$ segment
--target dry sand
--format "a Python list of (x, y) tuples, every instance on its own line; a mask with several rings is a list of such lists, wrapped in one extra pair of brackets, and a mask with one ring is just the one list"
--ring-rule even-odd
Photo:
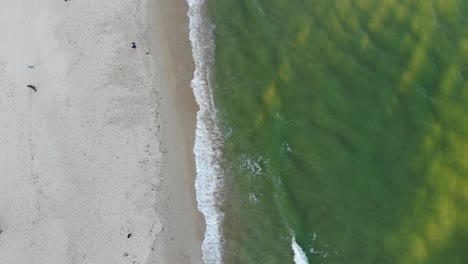
[[(155, 1), (149, 8), (149, 20), (152, 24), (146, 35), (152, 44), (147, 47), (144, 35), (148, 25), (145, 16), (147, 11), (146, 0), (77, 0), (59, 1), (37, 0), (0, 0), (0, 144), (0, 264), (137, 263), (201, 263), (201, 245), (203, 222), (196, 209), (193, 182), (195, 173), (192, 150), (196, 107), (188, 85), (193, 68), (187, 34), (186, 7), (182, 1)], [(36, 85), (37, 92), (27, 88), (28, 84)], [(131, 49), (130, 42), (137, 42), (137, 49)]]

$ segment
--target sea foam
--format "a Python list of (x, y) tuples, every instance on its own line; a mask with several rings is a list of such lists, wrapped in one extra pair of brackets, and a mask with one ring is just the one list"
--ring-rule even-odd
[(294, 262), (297, 264), (308, 264), (308, 259), (306, 255), (302, 249), (297, 243), (294, 236), (293, 236), (291, 245), (294, 253)]
[(203, 259), (206, 264), (217, 264), (222, 262), (221, 255), (222, 241), (221, 224), (223, 219), (223, 215), (219, 209), (219, 206), (222, 201), (219, 192), (223, 182), (223, 172), (220, 165), (222, 140), (222, 135), (217, 125), (216, 114), (210, 82), (211, 67), (214, 63), (214, 45), (213, 34), (214, 26), (209, 22), (205, 12), (205, 0), (187, 0), (189, 7), (188, 15), (190, 20), (190, 38), (195, 66), (194, 77), (191, 84), (199, 109), (197, 116), (196, 134), (194, 150), (196, 165), (196, 177), (195, 184), (198, 206), (199, 211), (203, 213), (206, 223), (205, 237), (202, 245)]

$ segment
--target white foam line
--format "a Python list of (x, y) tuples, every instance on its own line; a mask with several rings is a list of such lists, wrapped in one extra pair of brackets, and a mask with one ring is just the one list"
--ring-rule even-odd
[(293, 237), (292, 240), (292, 244), (291, 244), (294, 254), (294, 262), (297, 264), (308, 264), (308, 259), (301, 247), (298, 245), (295, 239), (295, 237)]
[(221, 223), (223, 219), (223, 215), (219, 209), (222, 197), (219, 196), (219, 190), (222, 186), (223, 180), (223, 172), (219, 163), (221, 155), (222, 137), (216, 121), (216, 111), (213, 100), (212, 91), (210, 85), (210, 71), (214, 61), (214, 48), (213, 31), (214, 27), (203, 14), (205, 0), (187, 0), (189, 7), (188, 15), (190, 20), (190, 38), (195, 66), (194, 77), (191, 84), (199, 109), (197, 116), (196, 136), (194, 150), (197, 176), (195, 182), (198, 206), (199, 211), (204, 214), (206, 225), (205, 238), (202, 245), (203, 259), (206, 264), (216, 264), (221, 263), (221, 251), (222, 243)]

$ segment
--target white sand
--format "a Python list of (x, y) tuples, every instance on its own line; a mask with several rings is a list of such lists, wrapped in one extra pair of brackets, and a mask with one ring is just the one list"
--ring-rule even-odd
[[(170, 263), (154, 254), (165, 244), (157, 241), (161, 236), (166, 212), (170, 207), (162, 209), (173, 194), (167, 193), (168, 177), (165, 167), (167, 157), (160, 144), (159, 126), (163, 124), (158, 113), (161, 100), (157, 89), (158, 77), (154, 61), (144, 40), (146, 3), (142, 0), (56, 0), (0, 0), (0, 230), (0, 264), (55, 264), (82, 263), (103, 264), (126, 263)], [(192, 244), (190, 251), (197, 251), (200, 245)], [(132, 49), (129, 44), (133, 41), (137, 43), (138, 49)], [(27, 88), (28, 84), (36, 85), (37, 92)], [(186, 210), (194, 210), (192, 204), (188, 204)], [(194, 186), (189, 180), (185, 186)]]

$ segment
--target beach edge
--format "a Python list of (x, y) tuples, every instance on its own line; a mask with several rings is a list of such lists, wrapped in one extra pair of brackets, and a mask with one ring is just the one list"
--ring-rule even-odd
[(161, 132), (162, 148), (165, 153), (167, 165), (164, 175), (166, 198), (165, 204), (159, 204), (159, 208), (167, 208), (161, 212), (163, 231), (155, 243), (154, 259), (167, 263), (203, 263), (201, 250), (205, 225), (203, 217), (197, 209), (196, 196), (194, 185), (196, 176), (195, 161), (193, 150), (195, 139), (196, 115), (198, 108), (190, 85), (194, 71), (194, 63), (189, 40), (188, 15), (188, 6), (185, 0), (166, 1), (162, 0), (146, 0), (146, 20), (147, 26), (145, 37), (152, 54), (155, 66), (160, 75), (157, 79), (161, 98)]

